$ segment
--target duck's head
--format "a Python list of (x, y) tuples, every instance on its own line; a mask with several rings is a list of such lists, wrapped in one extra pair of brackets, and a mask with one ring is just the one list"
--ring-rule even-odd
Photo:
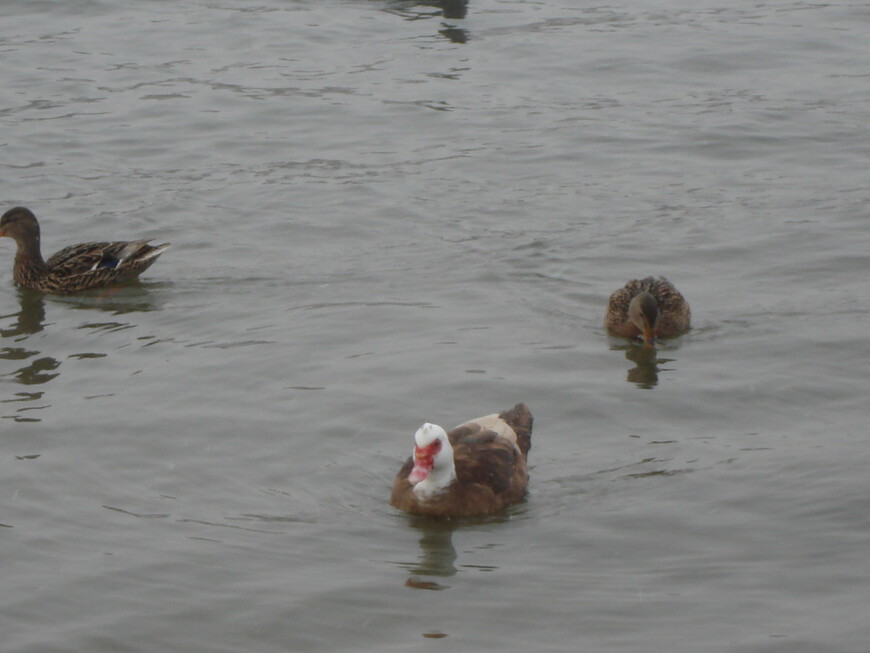
[(441, 475), (452, 477), (454, 473), (453, 451), (445, 430), (438, 425), (427, 423), (419, 428), (415, 434), (415, 445), (413, 455), (414, 466), (408, 477), (409, 482), (414, 485), (428, 479), (435, 482), (435, 486), (441, 486)]
[(39, 226), (35, 216), (29, 209), (22, 207), (16, 207), (7, 211), (0, 219), (0, 237), (6, 236), (12, 238), (18, 242), (28, 240), (39, 239)]
[(648, 292), (641, 292), (632, 298), (628, 309), (629, 319), (634, 325), (640, 329), (642, 339), (645, 345), (650, 346), (654, 346), (656, 340), (660, 311), (658, 303), (654, 296)]

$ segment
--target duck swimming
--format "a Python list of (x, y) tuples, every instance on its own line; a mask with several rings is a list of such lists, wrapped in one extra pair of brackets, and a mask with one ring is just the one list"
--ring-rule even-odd
[(640, 337), (646, 346), (653, 346), (658, 338), (668, 338), (680, 335), (688, 330), (690, 326), (691, 313), (688, 302), (669, 280), (663, 277), (649, 277), (639, 280), (630, 280), (624, 287), (617, 290), (610, 296), (605, 314), (604, 325), (610, 332), (617, 336), (633, 339)]
[(13, 266), (13, 280), (21, 287), (48, 293), (63, 294), (104, 287), (135, 278), (153, 264), (157, 257), (170, 247), (169, 242), (156, 246), (149, 245), (147, 240), (86, 243), (69, 246), (52, 255), (47, 261), (43, 259), (40, 248), (40, 227), (34, 214), (28, 208), (16, 207), (7, 211), (0, 219), (0, 237), (9, 237), (16, 241), (17, 249)]

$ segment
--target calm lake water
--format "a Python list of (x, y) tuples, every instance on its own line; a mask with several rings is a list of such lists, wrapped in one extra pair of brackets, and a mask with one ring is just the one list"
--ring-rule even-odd
[[(215, 0), (136, 3), (10, 0), (0, 6), (0, 184), (3, 208), (25, 204), (41, 218), (44, 252), (92, 239), (152, 238), (174, 244), (137, 285), (78, 297), (45, 297), (17, 290), (11, 280), (13, 242), (0, 240), (0, 615), (3, 652), (469, 651), (866, 652), (870, 647), (870, 463), (867, 368), (870, 291), (870, 8), (859, 2), (664, 0), (601, 5), (570, 1)], [(392, 479), (424, 420), (449, 426), (526, 401), (535, 415), (529, 500), (500, 517), (456, 525), (413, 520), (387, 505)], [(607, 295), (632, 277), (666, 274), (692, 303), (694, 330), (652, 353), (606, 334), (600, 326)]]

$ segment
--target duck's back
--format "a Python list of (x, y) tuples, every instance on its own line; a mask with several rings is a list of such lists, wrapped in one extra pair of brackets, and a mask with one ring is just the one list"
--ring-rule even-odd
[(47, 273), (41, 281), (41, 289), (53, 292), (67, 292), (95, 288), (137, 277), (154, 263), (158, 257), (170, 245), (151, 246), (146, 240), (85, 243), (69, 246), (55, 253), (46, 261)]

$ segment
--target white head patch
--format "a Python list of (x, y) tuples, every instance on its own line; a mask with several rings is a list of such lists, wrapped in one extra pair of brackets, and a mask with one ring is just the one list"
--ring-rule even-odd
[(442, 437), (446, 438), (446, 433), (443, 428), (435, 424), (429, 423), (425, 423), (419, 428), (415, 434), (415, 444), (422, 449), (428, 446), (436, 440)]

